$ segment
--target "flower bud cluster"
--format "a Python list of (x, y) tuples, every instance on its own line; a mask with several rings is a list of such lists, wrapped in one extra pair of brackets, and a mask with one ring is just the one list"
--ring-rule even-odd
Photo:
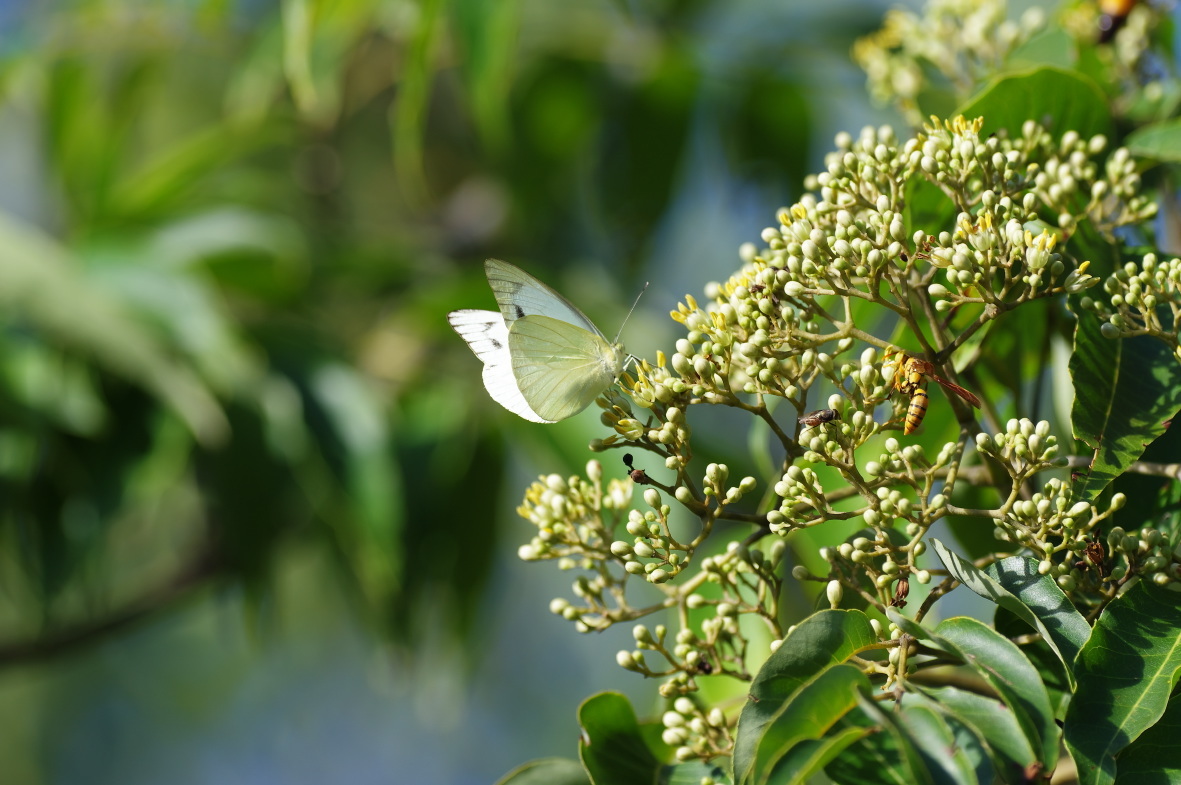
[(791, 464), (774, 487), (774, 493), (782, 499), (778, 508), (769, 512), (767, 518), (771, 532), (785, 536), (795, 529), (824, 522), (832, 512), (828, 505), (823, 486), (815, 471), (809, 468)]
[(724, 714), (719, 708), (704, 709), (688, 697), (680, 697), (675, 700), (671, 710), (665, 712), (661, 718), (664, 729), (662, 736), (663, 741), (675, 750), (677, 761), (706, 760), (729, 752), (733, 743), (730, 727)]
[[(861, 598), (880, 608), (905, 606), (912, 584), (931, 580), (919, 563), (930, 526), (946, 514), (957, 477), (980, 481), (984, 473), (961, 468), (966, 440), (945, 443), (934, 457), (919, 443), (887, 437), (865, 461), (866, 443), (888, 424), (875, 421), (875, 409), (889, 399), (899, 420), (913, 392), (936, 372), (926, 360), (907, 365), (911, 378), (892, 384), (903, 360), (878, 357), (890, 344), (866, 331), (875, 307), (911, 329), (928, 360), (943, 362), (995, 314), (1026, 301), (1099, 284), (1063, 250), (1078, 221), (1099, 222), (1103, 231), (1150, 215), (1126, 153), (1116, 151), (1099, 167), (1106, 140), (1067, 133), (1056, 139), (1038, 125), (1026, 124), (1019, 139), (980, 136), (981, 122), (957, 118), (930, 126), (918, 137), (900, 141), (890, 128), (866, 129), (856, 138), (844, 133), (809, 186), (816, 192), (778, 213), (778, 223), (740, 251), (743, 267), (727, 280), (707, 285), (703, 302), (687, 295), (671, 316), (687, 329), (671, 354), (640, 362), (598, 400), (609, 435), (591, 444), (597, 452), (626, 444), (661, 458), (676, 478), (665, 485), (624, 456), (630, 478), (606, 481), (598, 461), (588, 464), (586, 478), (549, 475), (532, 484), (519, 511), (538, 531), (519, 553), (526, 560), (556, 559), (563, 569), (580, 569), (571, 600), (554, 599), (550, 609), (586, 632), (674, 608), (680, 628), (635, 626), (636, 649), (618, 653), (620, 667), (661, 680), (661, 696), (678, 700), (696, 692), (701, 676), (723, 675), (748, 680), (752, 659), (742, 618), (760, 620), (780, 641), (784, 538), (796, 529), (836, 520), (864, 519), (864, 528), (838, 547), (821, 549), (829, 571), (820, 577), (799, 566), (795, 578), (823, 583), (830, 608)], [(1122, 534), (1101, 549), (1097, 533), (1122, 499), (1105, 511), (1071, 501), (1069, 486), (1053, 479), (1029, 501), (1014, 495), (999, 509), (974, 513), (997, 520), (999, 538), (1028, 549), (1065, 589), (1137, 575), (1171, 583), (1179, 577), (1167, 537), (1147, 529), (1138, 537)], [(733, 407), (752, 415), (780, 440), (775, 453), (783, 468), (771, 489), (779, 499), (768, 512), (754, 476), (732, 480), (727, 464), (710, 462), (698, 476), (686, 412), (698, 402)], [(1048, 423), (1012, 419), (1002, 433), (977, 435), (977, 449), (997, 460), (1017, 488), (1056, 462), (1058, 446)], [(1112, 307), (1091, 305), (1110, 323), (1176, 300), (1181, 261), (1162, 265), (1151, 257), (1106, 285)], [(665, 735), (682, 759), (713, 757), (733, 746), (725, 723), (680, 700), (666, 716)], [(959, 211), (955, 224), (929, 235), (907, 224), (915, 185), (946, 195)], [(722, 520), (749, 527), (723, 551), (701, 559), (697, 553)], [(914, 300), (924, 296), (971, 327), (959, 336)], [(693, 516), (692, 541), (678, 542), (670, 525), (675, 502)], [(625, 591), (632, 575), (663, 600), (633, 608)], [(787, 399), (777, 410), (767, 396)], [(946, 0), (951, 5), (988, 0)], [(1048, 226), (1037, 217), (1056, 214)]]
[(1033, 557), (1040, 560), (1039, 572), (1057, 577), (1069, 571), (1074, 559), (1072, 554), (1085, 549), (1088, 537), (1109, 517), (1123, 505), (1125, 500), (1119, 493), (1115, 496), (1107, 510), (1102, 511), (1090, 503), (1072, 500), (1071, 484), (1053, 477), (1043, 487), (1042, 491), (1035, 493), (1028, 499), (1011, 500), (1002, 510), (1004, 516), (998, 519), (994, 535), (1000, 542), (1007, 542), (1027, 549)]
[(1023, 418), (1008, 420), (1005, 432), (992, 435), (980, 432), (976, 437), (976, 444), (979, 451), (997, 458), (1005, 466), (1016, 481), (1021, 481), (1027, 476), (1055, 465), (1058, 452), (1057, 438), (1050, 433), (1050, 423), (1044, 420), (1036, 423)]
[(911, 578), (922, 584), (929, 583), (931, 576), (929, 571), (917, 568), (916, 560), (927, 548), (918, 536), (908, 541), (896, 530), (882, 526), (883, 516), (873, 510), (867, 510), (864, 519), (874, 527), (859, 532), (835, 548), (827, 547), (821, 549), (821, 556), (831, 565), (826, 587), (826, 596), (831, 607), (838, 608), (845, 595), (845, 589), (850, 588), (876, 595), (878, 604), (883, 608), (890, 604), (904, 604)]
[(1176, 540), (1171, 541), (1168, 534), (1158, 529), (1146, 527), (1136, 532), (1128, 532), (1116, 525), (1107, 532), (1105, 558), (1098, 565), (1089, 557), (1100, 552), (1094, 545), (1094, 541), (1100, 541), (1098, 536), (1080, 549), (1075, 545), (1072, 549), (1083, 557), (1070, 565), (1069, 571), (1062, 571), (1057, 581), (1067, 590), (1099, 581), (1120, 583), (1134, 575), (1158, 584), (1181, 590), (1181, 556), (1175, 550)]
[(916, 103), (921, 92), (929, 88), (927, 73), (938, 72), (946, 84), (960, 91), (958, 98), (965, 101), (981, 80), (995, 73), (995, 64), (1004, 61), (1010, 53), (1045, 27), (1044, 14), (1038, 9), (1028, 9), (1017, 22), (1007, 19), (1007, 3), (1002, 0), (933, 0), (926, 4), (923, 17), (901, 9), (888, 11), (882, 29), (855, 42), (853, 57), (866, 73), (869, 92), (876, 101), (896, 104), (915, 125), (923, 119), (917, 115)]
[[(739, 625), (740, 616), (751, 614), (758, 615), (777, 629), (778, 599), (782, 585), (778, 574), (787, 546), (783, 541), (776, 541), (764, 552), (733, 541), (723, 553), (703, 559), (701, 571), (707, 581), (720, 587), (710, 598), (695, 590), (676, 597), (679, 601), (700, 620), (696, 628), (685, 625), (670, 640), (665, 625), (658, 625), (652, 630), (640, 623), (633, 628), (636, 650), (618, 652), (617, 663), (623, 668), (651, 677), (668, 677), (659, 688), (660, 695), (671, 699), (698, 691), (697, 680), (700, 676), (729, 675), (748, 678), (745, 638)], [(666, 665), (658, 667), (649, 664), (645, 652), (654, 652), (664, 659)], [(765, 586), (767, 591), (751, 597), (748, 588), (753, 584)]]
[(662, 584), (679, 574), (689, 561), (687, 549), (670, 536), (668, 525), (668, 517), (671, 511), (670, 506), (663, 503), (659, 492), (654, 488), (647, 488), (644, 493), (645, 503), (652, 508), (645, 512), (633, 510), (629, 512), (626, 528), (627, 533), (633, 535), (634, 540), (615, 540), (609, 546), (612, 554), (622, 562), (626, 572), (635, 575), (642, 575), (649, 583)]
[(1145, 255), (1140, 264), (1129, 262), (1103, 281), (1103, 291), (1107, 299), (1085, 297), (1081, 299), (1081, 307), (1094, 311), (1104, 322), (1100, 329), (1105, 337), (1116, 338), (1145, 334), (1158, 338), (1168, 344), (1177, 358), (1181, 361), (1181, 345), (1178, 333), (1181, 327), (1181, 258), (1162, 262), (1153, 253)]
[(632, 489), (628, 483), (617, 480), (610, 480), (605, 499), (601, 485), (601, 467), (596, 460), (588, 463), (588, 475), (596, 478), (592, 480), (573, 475), (566, 479), (554, 473), (541, 478), (526, 489), (525, 498), (516, 512), (537, 527), (537, 532), (529, 543), (520, 547), (518, 554), (525, 561), (563, 559), (562, 567), (567, 569), (578, 566), (578, 559), (602, 549), (607, 530), (601, 517), (602, 507), (623, 509), (630, 500)]
[(930, 476), (951, 464), (960, 454), (960, 445), (955, 442), (947, 442), (941, 448), (934, 461), (929, 460), (922, 444), (916, 442), (903, 446), (897, 438), (892, 437), (885, 440), (883, 446), (884, 450), (877, 459), (868, 461), (865, 465), (864, 473), (869, 477), (881, 480), (900, 481), (920, 491), (926, 487)]
[(1181, 565), (1174, 556), (1172, 542), (1159, 530), (1146, 527), (1138, 533), (1126, 533), (1122, 527), (1113, 527), (1103, 539), (1101, 523), (1125, 505), (1126, 497), (1119, 493), (1113, 495), (1106, 509), (1081, 501), (1072, 503), (1070, 485), (1053, 478), (1029, 500), (1015, 502), (996, 530), (996, 538), (1027, 547), (1039, 561), (1038, 572), (1054, 577), (1063, 591), (1090, 589), (1110, 583), (1118, 584), (1135, 575), (1166, 585), (1181, 579)]

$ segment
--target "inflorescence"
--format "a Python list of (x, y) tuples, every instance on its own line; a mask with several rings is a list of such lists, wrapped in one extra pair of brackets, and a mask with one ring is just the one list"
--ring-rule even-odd
[[(677, 702), (666, 718), (666, 738), (684, 759), (724, 754), (732, 741), (727, 723), (690, 699), (703, 675), (751, 679), (751, 642), (772, 646), (787, 635), (780, 618), (787, 538), (799, 530), (845, 520), (862, 528), (845, 542), (818, 554), (827, 574), (797, 565), (792, 579), (822, 582), (832, 608), (853, 594), (878, 611), (905, 606), (912, 583), (927, 584), (937, 569), (923, 558), (930, 527), (950, 514), (977, 519), (995, 531), (999, 551), (1029, 555), (1081, 606), (1097, 608), (1135, 576), (1177, 586), (1181, 577), (1168, 536), (1150, 528), (1133, 535), (1102, 525), (1124, 501), (1118, 494), (1104, 509), (1072, 498), (1069, 483), (1035, 478), (1065, 466), (1049, 423), (1015, 419), (1002, 426), (986, 400), (978, 424), (975, 410), (953, 395), (929, 404), (953, 408), (960, 434), (932, 454), (901, 434), (911, 398), (929, 375), (944, 383), (953, 374), (952, 355), (999, 315), (1037, 300), (1085, 291), (1101, 283), (1062, 248), (1082, 223), (1106, 235), (1152, 216), (1155, 206), (1141, 194), (1139, 177), (1126, 150), (1107, 151), (1104, 137), (1055, 136), (1034, 122), (1026, 123), (1019, 136), (981, 135), (981, 121), (935, 121), (916, 137), (900, 140), (888, 127), (839, 136), (822, 172), (808, 180), (815, 192), (779, 212), (777, 224), (740, 250), (742, 265), (728, 280), (706, 286), (704, 301), (687, 295), (671, 316), (686, 329), (674, 352), (640, 364), (599, 400), (603, 424), (613, 432), (590, 446), (600, 454), (622, 447), (655, 461), (609, 480), (600, 461), (589, 462), (585, 477), (545, 476), (529, 488), (519, 511), (538, 531), (519, 553), (526, 560), (557, 559), (560, 567), (579, 571), (571, 599), (555, 599), (550, 609), (586, 632), (632, 622), (637, 648), (618, 654), (621, 667), (663, 680), (661, 693)], [(1148, 256), (1103, 283), (1109, 301), (1082, 300), (1105, 321), (1104, 334), (1153, 333), (1177, 349), (1179, 260), (1163, 264)], [(705, 404), (748, 412), (769, 433), (779, 465), (772, 476), (732, 478), (724, 463), (695, 470), (690, 411)], [(929, 362), (913, 385), (899, 387), (900, 349), (864, 327), (884, 319)], [(946, 205), (947, 229), (930, 234), (908, 223), (910, 200), (934, 198)], [(1006, 488), (994, 509), (962, 509), (951, 502), (959, 483)], [(673, 627), (636, 623), (654, 613), (671, 614)], [(884, 642), (901, 634), (890, 625), (879, 630)], [(724, 546), (713, 541), (722, 530), (731, 538)], [(630, 592), (636, 579), (652, 588)], [(1174, 317), (1160, 322), (1165, 305)]]

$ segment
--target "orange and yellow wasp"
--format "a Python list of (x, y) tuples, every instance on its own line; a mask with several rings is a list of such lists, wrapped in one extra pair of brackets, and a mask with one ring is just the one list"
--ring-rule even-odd
[(929, 398), (926, 389), (925, 378), (930, 377), (946, 389), (954, 393), (976, 408), (980, 408), (982, 402), (975, 394), (935, 374), (934, 364), (898, 351), (896, 360), (886, 362), (896, 366), (892, 383), (893, 389), (909, 398), (903, 434), (909, 435), (919, 427), (927, 411)]

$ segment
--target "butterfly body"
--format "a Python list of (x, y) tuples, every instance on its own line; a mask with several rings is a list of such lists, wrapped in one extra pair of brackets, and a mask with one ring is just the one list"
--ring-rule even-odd
[(612, 344), (580, 310), (551, 288), (512, 265), (496, 260), (487, 260), (484, 267), (500, 311), (462, 310), (449, 313), (449, 322), (484, 364), (483, 381), (490, 396), (504, 407), (526, 419), (536, 422), (555, 422), (573, 416), (585, 408), (620, 376), (627, 356), (620, 344)]

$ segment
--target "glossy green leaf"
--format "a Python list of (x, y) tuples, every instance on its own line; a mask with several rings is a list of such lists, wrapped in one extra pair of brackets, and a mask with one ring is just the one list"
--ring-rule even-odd
[(1097, 785), (1114, 781), (1117, 770), (1116, 759), (1120, 752), (1161, 718), (1181, 672), (1181, 605), (1177, 594), (1141, 580), (1105, 608), (1076, 663), (1078, 687), (1067, 713), (1064, 730), (1067, 747), (1074, 758), (1082, 785)]
[(860, 785), (873, 782), (877, 785), (928, 785), (934, 781), (910, 738), (899, 725), (895, 714), (884, 710), (872, 699), (862, 696), (860, 700), (861, 715), (851, 715), (842, 722), (843, 726), (869, 729), (873, 732), (850, 746), (826, 767), (825, 772), (833, 781), (842, 785)]
[(1094, 451), (1089, 469), (1083, 469), (1074, 486), (1075, 499), (1090, 502), (1144, 453), (1145, 447), (1165, 431), (1165, 425), (1181, 408), (1181, 367), (1163, 342), (1146, 336), (1113, 340), (1102, 337), (1095, 314), (1083, 311), (1078, 317), (1070, 368), (1075, 394), (1071, 415), (1073, 434)]
[(1005, 130), (1012, 136), (1020, 135), (1023, 123), (1032, 120), (1048, 125), (1052, 133), (1058, 135), (1073, 130), (1085, 138), (1097, 134), (1112, 135), (1112, 123), (1106, 99), (1095, 83), (1076, 72), (1050, 67), (1043, 67), (1024, 72), (1003, 76), (988, 85), (959, 111), (967, 118), (984, 117), (982, 136)]
[(874, 731), (870, 728), (849, 726), (830, 733), (819, 739), (806, 739), (797, 744), (778, 760), (768, 779), (770, 785), (789, 785), (797, 783), (805, 783), (841, 754), (851, 745), (863, 739)]
[(1001, 701), (954, 687), (923, 688), (922, 692), (944, 709), (972, 728), (998, 755), (1011, 764), (1010, 768), (1015, 771), (1022, 771), (1037, 761), (1037, 756), (1027, 737), (1023, 734), (1012, 710)]
[(974, 755), (959, 741), (950, 721), (926, 701), (903, 701), (899, 725), (911, 738), (919, 755), (923, 759), (934, 782), (949, 785), (975, 785), (978, 780), (976, 773), (976, 763), (983, 753), (978, 741), (973, 741), (977, 748)]
[(957, 617), (943, 621), (934, 631), (930, 631), (894, 610), (889, 608), (887, 615), (900, 629), (961, 660), (987, 682), (1012, 712), (1023, 734), (1045, 768), (1053, 769), (1058, 756), (1059, 734), (1048, 694), (1037, 670), (1013, 643), (983, 623), (966, 617)]
[(1056, 719), (1060, 722), (1064, 719), (1066, 709), (1074, 688), (1067, 679), (1066, 668), (1057, 652), (1052, 649), (1043, 636), (1034, 634), (1036, 629), (1002, 606), (997, 606), (993, 622), (994, 628), (1003, 636), (1014, 641), (1038, 671), (1050, 697)]
[(819, 673), (815, 678), (804, 684), (781, 706), (757, 742), (757, 752), (748, 774), (736, 782), (763, 785), (770, 781), (770, 774), (785, 754), (802, 741), (820, 738), (841, 719), (858, 705), (858, 691), (868, 692), (870, 688), (868, 678), (855, 666), (844, 664), (837, 664)]
[(1149, 728), (1120, 753), (1115, 783), (1119, 785), (1173, 785), (1181, 780), (1181, 744), (1177, 744), (1181, 736), (1181, 696), (1174, 695), (1161, 719)]
[(1091, 633), (1090, 627), (1051, 578), (1037, 573), (1037, 561), (1021, 557), (1012, 557), (990, 566), (986, 572), (963, 560), (936, 539), (931, 539), (932, 548), (953, 576), (973, 592), (1006, 608), (1038, 630), (1061, 659), (1069, 679), (1074, 659)]
[(497, 781), (496, 785), (590, 785), (591, 780), (579, 762), (562, 758), (547, 758), (528, 762), (518, 767)]
[(1021, 708), (1030, 721), (1025, 726), (1027, 736), (1046, 769), (1052, 769), (1057, 760), (1060, 741), (1060, 734), (1047, 692), (1036, 669), (1014, 644), (980, 621), (963, 616), (943, 621), (936, 629), (936, 633), (942, 640), (956, 645), (965, 657), (964, 661), (986, 677), (1011, 708)]
[(1174, 118), (1163, 122), (1141, 127), (1129, 134), (1124, 141), (1125, 146), (1137, 157), (1147, 158), (1160, 162), (1181, 163), (1181, 118)]
[(644, 741), (633, 709), (626, 697), (618, 693), (606, 692), (588, 698), (579, 708), (579, 723), (584, 733), (579, 745), (580, 759), (594, 785), (648, 785), (656, 780), (661, 765)]
[(812, 615), (799, 624), (770, 656), (752, 682), (749, 700), (742, 710), (737, 727), (734, 757), (735, 782), (742, 782), (749, 776), (757, 750), (767, 726), (777, 715), (784, 703), (802, 686), (825, 670), (876, 643), (877, 638), (867, 616), (860, 611), (824, 610)]

